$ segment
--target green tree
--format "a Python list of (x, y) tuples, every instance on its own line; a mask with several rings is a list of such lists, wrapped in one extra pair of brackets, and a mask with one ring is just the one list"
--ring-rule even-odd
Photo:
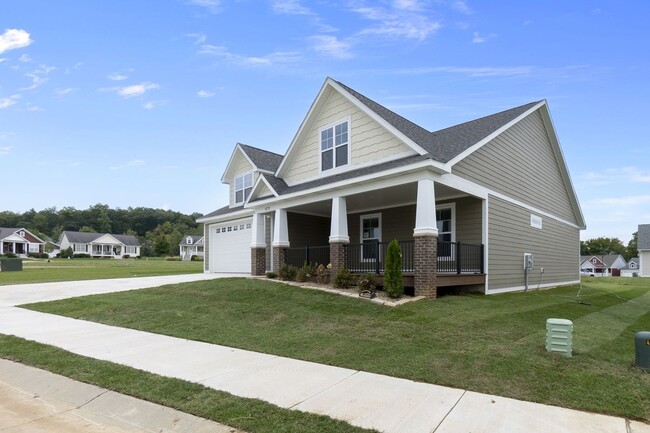
[(170, 251), (170, 244), (166, 236), (165, 235), (161, 235), (156, 238), (154, 245), (154, 251), (158, 256), (162, 256), (169, 255)]
[(401, 249), (397, 240), (393, 240), (388, 244), (386, 255), (386, 262), (384, 274), (384, 289), (387, 295), (392, 298), (399, 298), (404, 293), (404, 289), (402, 275), (402, 260)]
[(617, 254), (625, 255), (626, 249), (622, 242), (622, 241), (617, 238), (600, 237), (598, 238), (590, 239), (580, 243), (581, 251), (581, 255), (594, 255)]
[(82, 226), (79, 230), (80, 232), (93, 233), (96, 231), (91, 227), (89, 226)]
[(625, 251), (624, 258), (628, 261), (632, 258), (637, 256), (638, 252), (638, 232), (634, 232), (633, 235), (632, 239), (629, 241)]

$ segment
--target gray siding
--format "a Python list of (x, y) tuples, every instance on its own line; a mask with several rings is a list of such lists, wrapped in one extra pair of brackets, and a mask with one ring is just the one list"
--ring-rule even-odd
[(569, 196), (558, 166), (559, 162), (555, 157), (541, 116), (538, 111), (533, 113), (454, 166), (452, 172), (460, 176), (574, 223), (578, 223)]
[(541, 284), (570, 282), (578, 280), (579, 258), (579, 230), (550, 218), (544, 216), (541, 230), (530, 226), (530, 211), (490, 195), (488, 203), (488, 286), (490, 290), (507, 288), (524, 287), (523, 253), (534, 253), (534, 267), (529, 278), (529, 286), (534, 288), (540, 283), (541, 267), (545, 268)]
[(456, 241), (473, 244), (482, 244), (482, 200), (472, 197), (465, 197), (452, 200), (441, 201), (437, 204), (452, 203), (456, 203)]
[(321, 217), (317, 216), (288, 212), (287, 216), (289, 237), (291, 247), (317, 246), (324, 246), (329, 245), (330, 223), (330, 218)]

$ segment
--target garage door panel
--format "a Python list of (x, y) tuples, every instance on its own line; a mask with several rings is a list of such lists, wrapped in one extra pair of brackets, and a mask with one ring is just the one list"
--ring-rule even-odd
[(252, 236), (251, 219), (249, 218), (211, 226), (210, 247), (210, 271), (220, 273), (251, 273), (251, 260), (250, 245)]

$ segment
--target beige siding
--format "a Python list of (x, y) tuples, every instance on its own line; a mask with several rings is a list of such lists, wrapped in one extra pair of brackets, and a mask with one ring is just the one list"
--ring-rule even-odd
[(508, 288), (524, 287), (523, 253), (532, 253), (534, 257), (534, 266), (529, 278), (529, 287), (535, 288), (540, 282), (541, 268), (545, 268), (541, 284), (570, 282), (578, 280), (579, 258), (579, 230), (550, 218), (543, 218), (542, 230), (530, 226), (530, 218), (531, 212), (526, 209), (490, 195), (488, 203), (488, 284), (489, 290)]
[[(228, 179), (227, 179), (230, 185), (230, 206), (235, 206), (235, 178), (238, 176), (253, 170), (253, 167), (243, 155), (239, 151), (235, 156), (230, 171), (233, 175)], [(253, 185), (255, 182), (259, 174), (256, 171), (253, 175)]]
[(288, 212), (287, 216), (289, 239), (291, 247), (318, 246), (324, 246), (329, 245), (330, 223), (330, 218)]
[(262, 186), (260, 191), (258, 197), (262, 197), (273, 196), (273, 194), (271, 190), (264, 184)]
[(349, 117), (351, 122), (350, 146), (351, 144), (351, 165), (367, 163), (389, 157), (396, 154), (407, 152), (416, 153), (399, 140), (348, 100), (337, 92), (332, 92), (312, 125), (310, 130), (306, 133), (304, 142), (296, 144), (294, 151), (296, 155), (291, 162), (284, 177), (288, 183), (293, 184), (319, 176), (319, 130), (327, 125), (344, 120)]
[(452, 172), (460, 176), (574, 223), (577, 222), (568, 193), (558, 166), (560, 162), (556, 160), (540, 114), (535, 112), (519, 122), (499, 136), (454, 166)]

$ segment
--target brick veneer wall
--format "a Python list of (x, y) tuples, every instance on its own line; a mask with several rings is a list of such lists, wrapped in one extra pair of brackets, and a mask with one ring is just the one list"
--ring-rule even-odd
[(331, 272), (333, 276), (338, 269), (345, 266), (345, 253), (346, 251), (345, 247), (345, 243), (339, 242), (330, 242), (330, 262), (332, 266)]
[(414, 237), (414, 287), (416, 296), (424, 296), (430, 299), (435, 299), (437, 295), (437, 236), (433, 235), (421, 235)]
[(285, 262), (285, 255), (286, 249), (283, 247), (273, 247), (273, 271), (278, 273), (280, 269)]
[(264, 275), (266, 270), (266, 247), (251, 247), (251, 275), (256, 276)]

